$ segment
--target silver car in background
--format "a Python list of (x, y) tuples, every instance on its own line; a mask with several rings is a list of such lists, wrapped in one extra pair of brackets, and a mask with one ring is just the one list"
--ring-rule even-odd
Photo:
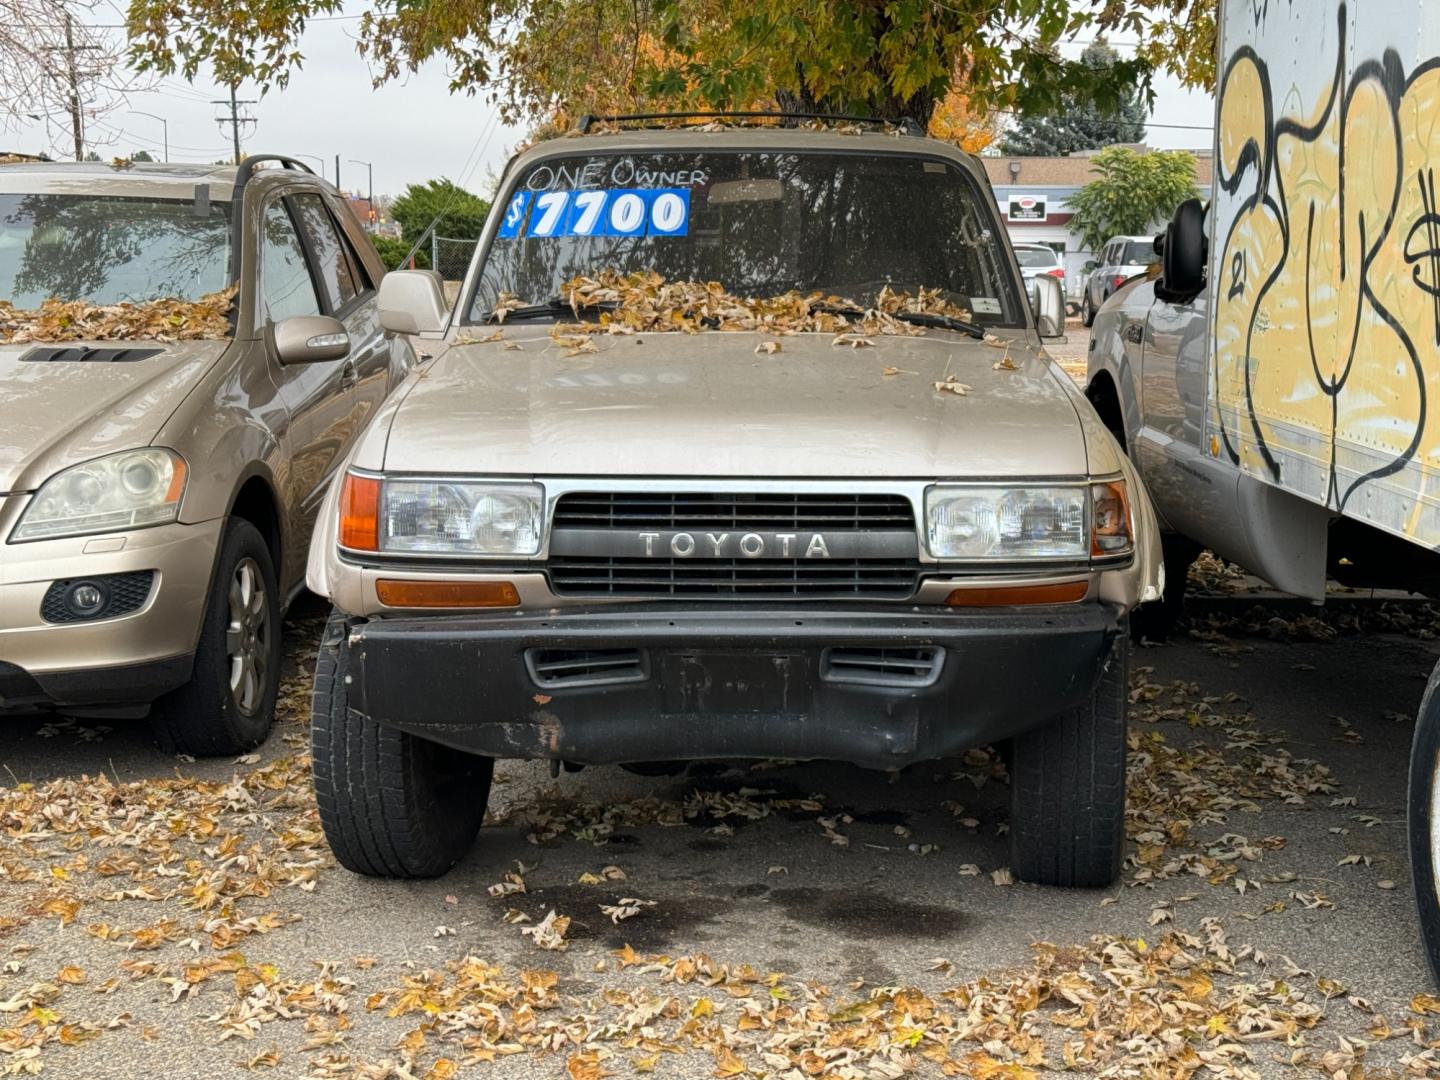
[(1091, 271), (1086, 281), (1081, 302), (1081, 314), (1086, 327), (1093, 325), (1096, 312), (1127, 280), (1145, 273), (1159, 261), (1159, 255), (1155, 252), (1155, 236), (1117, 236), (1107, 242), (1102, 252), (1099, 262)]

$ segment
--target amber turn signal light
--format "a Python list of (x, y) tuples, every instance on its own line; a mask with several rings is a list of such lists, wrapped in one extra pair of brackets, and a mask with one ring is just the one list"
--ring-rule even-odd
[(340, 498), (339, 545), (347, 549), (373, 552), (379, 550), (378, 526), (378, 514), (381, 482), (377, 479), (347, 473), (344, 478)]
[(435, 582), (380, 579), (376, 583), (376, 594), (381, 603), (390, 607), (425, 608), (481, 608), (514, 607), (520, 604), (520, 596), (513, 583), (502, 581), (458, 582)]
[(1079, 602), (1086, 596), (1089, 586), (1086, 580), (1072, 582), (1004, 587), (961, 588), (953, 590), (946, 599), (945, 604), (952, 607), (983, 607), (1062, 604)]

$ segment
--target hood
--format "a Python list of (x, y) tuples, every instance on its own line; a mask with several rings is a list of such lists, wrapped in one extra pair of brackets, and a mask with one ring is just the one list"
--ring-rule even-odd
[[(454, 346), (425, 369), (394, 416), (385, 451), (386, 470), (511, 475), (610, 475), (928, 478), (1078, 475), (1086, 471), (1086, 447), (1075, 407), (1046, 356), (1018, 340), (1007, 349), (1018, 370), (995, 370), (1006, 351), (953, 333), (931, 331), (919, 337), (875, 336), (871, 348), (834, 346), (829, 335), (801, 334), (779, 337), (780, 352), (756, 354), (762, 335), (730, 332), (676, 333), (594, 338), (599, 353), (567, 357), (542, 327), (505, 329), (516, 350), (495, 342)], [(970, 388), (965, 397), (934, 389), (948, 373)]]
[[(174, 343), (131, 342), (0, 345), (0, 492), (30, 490), (63, 468), (117, 451), (149, 445), (163, 424), (200, 377), (228, 347), (229, 341), (199, 341)], [(21, 359), (34, 349), (101, 345), (159, 350), (155, 355), (126, 363), (77, 360), (39, 361)]]

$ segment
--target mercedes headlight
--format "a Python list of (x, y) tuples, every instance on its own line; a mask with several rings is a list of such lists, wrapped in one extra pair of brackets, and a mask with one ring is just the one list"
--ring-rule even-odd
[(341, 544), (348, 548), (399, 554), (436, 554), (502, 556), (535, 556), (541, 549), (544, 492), (539, 484), (415, 479), (378, 479), (351, 474), (346, 477), (341, 500)]
[(10, 538), (12, 542), (33, 541), (121, 531), (176, 522), (187, 479), (187, 465), (177, 453), (160, 447), (123, 452), (71, 467), (54, 475), (35, 493)]
[(1129, 507), (1122, 481), (1079, 485), (938, 485), (926, 490), (927, 545), (931, 554), (938, 559), (1007, 561), (1028, 559), (1079, 560), (1128, 556), (1133, 547)]

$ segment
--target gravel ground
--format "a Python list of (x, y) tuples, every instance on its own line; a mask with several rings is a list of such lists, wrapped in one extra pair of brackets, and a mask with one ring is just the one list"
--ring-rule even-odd
[[(1222, 1075), (1434, 1075), (1437, 1026), (1417, 940), (1404, 847), (1404, 778), (1412, 714), (1437, 651), (1429, 608), (1351, 608), (1327, 621), (1248, 609), (1232, 599), (1210, 603), (1176, 643), (1136, 652), (1132, 728), (1132, 857), (1121, 883), (1101, 893), (1005, 885), (1006, 784), (999, 761), (986, 753), (889, 776), (832, 764), (696, 765), (686, 775), (648, 779), (608, 767), (550, 778), (543, 764), (505, 762), (479, 843), (453, 872), (437, 882), (363, 880), (329, 863), (315, 836), (304, 764), (303, 691), (316, 610), (291, 620), (295, 670), (278, 729), (254, 762), (186, 762), (153, 751), (141, 725), (98, 727), (13, 720), (0, 737), (0, 761), (11, 786), (0, 792), (0, 1030), (0, 1069), (79, 1078), (282, 1076), (671, 1076), (1045, 1076), (1069, 1060), (1079, 1071), (1185, 1076), (1205, 1063)], [(551, 912), (568, 921), (562, 950), (542, 950), (533, 931)], [(627, 899), (655, 902), (616, 922), (601, 909)]]

